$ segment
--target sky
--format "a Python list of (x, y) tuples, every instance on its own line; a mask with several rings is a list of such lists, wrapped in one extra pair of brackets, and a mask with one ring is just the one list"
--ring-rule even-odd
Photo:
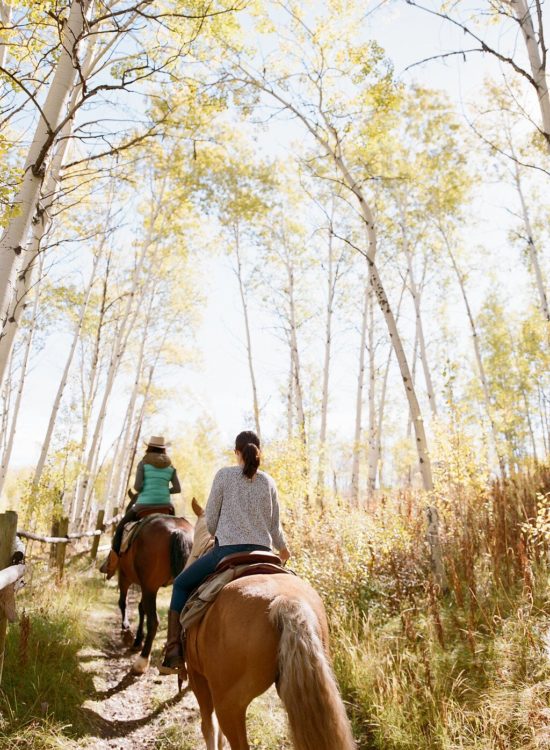
[[(200, 343), (202, 363), (194, 367), (165, 373), (166, 384), (173, 386), (175, 404), (146, 424), (143, 432), (174, 437), (184, 432), (198, 419), (208, 417), (218, 425), (222, 445), (230, 445), (239, 429), (250, 426), (250, 395), (242, 318), (237, 283), (228, 257), (218, 256), (204, 260), (203, 280), (207, 303), (197, 338)], [(399, 0), (385, 4), (380, 10), (365, 17), (364, 35), (378, 40), (394, 64), (397, 76), (406, 82), (416, 82), (446, 91), (459, 111), (467, 112), (470, 100), (479, 98), (484, 77), (499, 74), (499, 64), (487, 56), (470, 55), (465, 63), (460, 57), (437, 60), (406, 70), (408, 66), (425, 58), (458, 49), (464, 42), (462, 33)], [(13, 466), (29, 465), (36, 459), (59, 378), (68, 337), (52, 334), (43, 351), (36, 357), (28, 381), (13, 456)], [(274, 435), (281, 420), (281, 373), (286, 367), (283, 348), (277, 345), (271, 331), (272, 319), (255, 303), (253, 336), (259, 374), (259, 387), (267, 436)], [(472, 240), (500, 252), (502, 277), (513, 273), (515, 265), (514, 251), (507, 246), (504, 204), (509, 196), (498, 186), (484, 185), (476, 200), (479, 223), (472, 230)], [(354, 394), (354, 377), (352, 365), (357, 356), (350, 338), (332, 370), (338, 394), (332, 400), (330, 414), (330, 429), (343, 438), (351, 439), (353, 427)], [(285, 150), (296, 136), (296, 125), (274, 123), (264, 138), (276, 140), (276, 145), (259, 142), (259, 148)], [(110, 421), (103, 447), (110, 445), (116, 434), (117, 414), (121, 416), (125, 407), (122, 387), (110, 411)], [(507, 34), (494, 42), (507, 45), (511, 40)], [(426, 4), (435, 7), (436, 3), (426, 0)], [(465, 318), (457, 324), (466, 326)]]

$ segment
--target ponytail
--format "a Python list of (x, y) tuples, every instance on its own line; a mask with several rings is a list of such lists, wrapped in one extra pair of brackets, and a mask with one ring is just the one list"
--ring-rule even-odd
[(235, 450), (239, 451), (242, 456), (244, 462), (243, 475), (250, 479), (254, 477), (260, 465), (260, 443), (259, 439), (255, 433), (251, 431), (243, 431), (237, 437), (235, 443)]

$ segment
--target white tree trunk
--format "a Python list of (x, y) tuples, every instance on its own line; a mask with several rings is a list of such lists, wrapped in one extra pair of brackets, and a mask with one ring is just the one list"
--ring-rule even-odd
[[(9, 2), (5, 2), (2, 0), (0, 0), (0, 24), (4, 27), (8, 26), (10, 22), (11, 16), (11, 6)], [(0, 66), (3, 67), (5, 62), (7, 51), (7, 45), (0, 40)]]
[(363, 393), (364, 383), (366, 342), (367, 332), (370, 286), (370, 283), (367, 283), (365, 289), (360, 336), (359, 365), (357, 380), (356, 393), (355, 422), (352, 461), (351, 490), (351, 503), (354, 507), (358, 506), (359, 498), (360, 466), (362, 425)]
[(484, 396), (485, 406), (491, 429), (491, 435), (501, 474), (504, 478), (506, 472), (505, 469), (505, 460), (501, 450), (499, 436), (493, 416), (493, 407), (488, 383), (482, 358), (477, 329), (466, 291), (464, 280), (451, 249), (450, 245), (445, 234), (443, 234), (449, 256), (459, 284), (471, 330), (477, 367)]
[(367, 468), (367, 503), (373, 498), (376, 487), (377, 463), (377, 447), (378, 446), (376, 408), (375, 401), (376, 379), (376, 368), (374, 346), (374, 302), (371, 284), (369, 287), (369, 314), (368, 337), (369, 369), (369, 379), (368, 402), (369, 406), (368, 429)]
[[(380, 392), (378, 410), (377, 443), (377, 454), (376, 461), (379, 471), (379, 486), (382, 487), (382, 437), (384, 414), (386, 402), (387, 387), (389, 372), (394, 348), (390, 347), (387, 358), (382, 381)], [(407, 283), (407, 276), (405, 276), (401, 290), (396, 310), (396, 321), (399, 321), (401, 307)]]
[(235, 245), (235, 251), (237, 266), (237, 276), (245, 326), (247, 357), (253, 397), (253, 412), (254, 416), (256, 433), (261, 441), (260, 412), (258, 394), (253, 359), (251, 333), (250, 329), (247, 298), (243, 278), (242, 264), (240, 250), (240, 236), (238, 224), (234, 226)]
[[(21, 264), (21, 255), (25, 248), (30, 224), (36, 209), (45, 175), (48, 160), (59, 128), (65, 115), (67, 98), (73, 88), (78, 66), (78, 46), (85, 29), (86, 16), (91, 0), (73, 0), (67, 22), (64, 26), (58, 63), (25, 161), (23, 179), (15, 200), (18, 211), (10, 221), (0, 240), (0, 338), (4, 335), (8, 318), (10, 305), (15, 289), (15, 280)], [(0, 380), (3, 378), (8, 358), (5, 353), (0, 359)]]
[(293, 375), (293, 386), (300, 436), (305, 447), (307, 443), (305, 413), (304, 406), (299, 353), (297, 335), (297, 327), (295, 301), (295, 288), (294, 269), (290, 260), (287, 260), (288, 293), (289, 309), (289, 338)]
[(33, 484), (38, 484), (41, 477), (48, 453), (53, 433), (62, 399), (68, 379), (73, 359), (82, 329), (100, 258), (103, 247), (101, 245), (99, 250), (94, 257), (91, 273), (85, 292), (79, 315), (73, 333), (73, 337), (65, 365), (50, 415), (45, 437), (42, 445), (41, 452), (35, 470), (33, 480)]
[[(2, 463), (0, 469), (0, 497), (2, 493), (11, 457), (16, 432), (19, 413), (26, 377), (35, 328), (40, 296), (40, 283), (38, 283), (35, 290), (35, 295), (33, 308), (31, 316), (30, 324), (25, 343), (21, 364), (21, 372), (19, 377), (16, 398), (12, 414), (8, 440), (2, 456)], [(39, 279), (42, 275), (43, 260), (39, 272)]]
[(527, 0), (510, 0), (510, 4), (521, 29), (525, 42), (531, 70), (531, 74), (535, 84), (541, 115), (542, 125), (540, 129), (546, 141), (547, 148), (550, 152), (550, 99), (546, 69), (546, 52), (543, 39), (537, 39), (530, 8)]
[[(68, 118), (64, 124), (57, 139), (57, 144), (41, 189), (41, 197), (37, 202), (31, 225), (31, 237), (28, 247), (23, 247), (16, 279), (15, 288), (10, 300), (6, 322), (0, 340), (0, 363), (9, 358), (29, 293), (36, 280), (35, 269), (37, 265), (36, 261), (41, 250), (43, 239), (49, 232), (52, 224), (51, 211), (53, 204), (58, 200), (58, 185), (61, 171), (67, 152), (73, 127), (73, 118)], [(94, 47), (94, 40), (87, 45), (85, 59), (82, 66), (84, 80), (92, 73), (92, 59)], [(72, 91), (67, 108), (70, 112), (75, 106), (82, 92), (82, 82), (78, 82)]]
[(403, 215), (402, 209), (402, 218), (401, 229), (403, 240), (403, 246), (407, 262), (410, 290), (414, 305), (416, 321), (416, 328), (420, 353), (420, 358), (423, 370), (430, 409), (433, 417), (437, 417), (437, 408), (430, 367), (429, 367), (421, 313), (421, 291), (416, 283), (413, 265), (413, 255), (411, 249), (406, 226), (406, 219)]
[(318, 472), (317, 485), (317, 501), (322, 507), (324, 500), (324, 492), (326, 479), (327, 451), (326, 441), (327, 437), (327, 427), (329, 392), (330, 366), (332, 350), (332, 326), (337, 278), (334, 259), (332, 216), (328, 229), (327, 288), (327, 301), (325, 325), (325, 341), (321, 409), (321, 416), (319, 440)]
[(550, 310), (541, 267), (539, 262), (538, 251), (536, 246), (528, 209), (523, 192), (519, 165), (515, 157), (511, 141), (512, 155), (514, 159), (514, 177), (521, 207), (523, 220), (527, 237), (527, 243), (529, 254), (535, 277), (539, 298), (539, 303), (541, 311), (546, 321), (550, 323)]

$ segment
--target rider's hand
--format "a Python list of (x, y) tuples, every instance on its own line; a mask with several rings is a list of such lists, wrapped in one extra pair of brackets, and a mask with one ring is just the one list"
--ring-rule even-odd
[(279, 550), (279, 556), (284, 564), (289, 560), (290, 556), (290, 552), (287, 547), (282, 548), (284, 549)]

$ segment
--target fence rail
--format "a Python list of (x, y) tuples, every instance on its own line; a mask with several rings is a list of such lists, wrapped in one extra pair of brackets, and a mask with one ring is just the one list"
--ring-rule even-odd
[(16, 565), (12, 565), (0, 571), (0, 592), (7, 587), (15, 583), (23, 577), (27, 567), (23, 564), (18, 564)]
[(25, 539), (37, 541), (50, 544), (66, 544), (83, 538), (98, 537), (104, 533), (106, 528), (118, 522), (122, 519), (124, 514), (121, 513), (102, 523), (102, 528), (80, 532), (68, 533), (63, 536), (46, 536), (24, 531), (17, 531), (17, 536)]

